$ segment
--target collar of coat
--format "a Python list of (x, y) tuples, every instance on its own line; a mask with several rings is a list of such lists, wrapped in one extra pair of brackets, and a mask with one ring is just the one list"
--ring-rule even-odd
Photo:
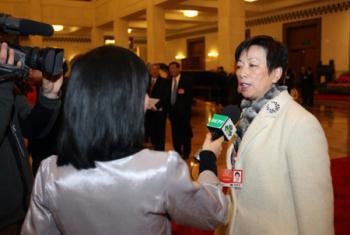
[(241, 142), (239, 150), (240, 154), (242, 154), (245, 150), (245, 149), (249, 144), (249, 142), (253, 140), (255, 136), (264, 129), (286, 108), (287, 104), (293, 98), (289, 95), (288, 91), (282, 91), (279, 95), (272, 99), (263, 106), (259, 113), (254, 119), (250, 125), (243, 138)]

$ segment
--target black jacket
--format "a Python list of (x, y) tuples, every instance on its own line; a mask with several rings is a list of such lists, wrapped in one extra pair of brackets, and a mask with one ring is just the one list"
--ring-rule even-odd
[(170, 102), (170, 92), (172, 92), (168, 89), (171, 84), (168, 84), (172, 82), (171, 81), (170, 79), (165, 79), (161, 77), (158, 77), (156, 82), (153, 86), (152, 88), (151, 83), (151, 77), (149, 80), (149, 85), (147, 93), (148, 93), (149, 97), (154, 98), (158, 98), (159, 100), (159, 102), (155, 105), (157, 109), (161, 109), (160, 108), (165, 112), (168, 110)]
[[(190, 121), (191, 117), (192, 107), (193, 96), (192, 91), (192, 79), (181, 74), (179, 82), (177, 89), (176, 100), (175, 104), (173, 105), (170, 104), (170, 118), (173, 119), (182, 119)], [(169, 84), (170, 95), (171, 97), (172, 82), (171, 78)], [(170, 103), (170, 98), (169, 101)]]
[(59, 111), (60, 103), (59, 99), (54, 100), (48, 99), (39, 94), (38, 103), (32, 108), (23, 95), (14, 95), (14, 86), (13, 82), (3, 81), (0, 84), (0, 193), (0, 230), (7, 226), (23, 219), (25, 215), (28, 200), (30, 196), (33, 181), (33, 177), (30, 170), (28, 155), (24, 143), (24, 137), (31, 138), (43, 137), (47, 134), (54, 123)]

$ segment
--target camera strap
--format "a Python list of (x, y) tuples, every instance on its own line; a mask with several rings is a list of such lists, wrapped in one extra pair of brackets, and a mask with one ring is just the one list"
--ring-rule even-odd
[(11, 147), (18, 171), (20, 177), (22, 182), (23, 196), (22, 200), (23, 206), (23, 208), (27, 209), (28, 208), (28, 204), (29, 196), (31, 191), (30, 186), (31, 184), (26, 176), (24, 167), (25, 161), (28, 161), (28, 159), (25, 151), (17, 132), (18, 131), (15, 124), (15, 117), (16, 113), (15, 111), (15, 107), (13, 107), (12, 110), (11, 120), (8, 127), (8, 132), (7, 137)]

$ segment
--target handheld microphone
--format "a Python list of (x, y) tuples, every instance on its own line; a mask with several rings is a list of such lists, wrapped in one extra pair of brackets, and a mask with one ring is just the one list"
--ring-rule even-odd
[(52, 26), (49, 24), (39, 22), (26, 19), (21, 19), (13, 17), (7, 14), (0, 14), (0, 31), (7, 33), (18, 35), (35, 35), (48, 36), (52, 36), (54, 31)]
[(231, 105), (229, 105), (224, 108), (222, 114), (214, 114), (212, 118), (207, 125), (208, 128), (212, 135), (212, 140), (216, 140), (222, 136), (224, 136), (225, 140), (227, 141), (231, 139), (234, 135), (236, 133), (236, 129), (235, 124), (239, 119), (240, 117), (241, 111), (237, 106)]
[[(235, 134), (236, 133), (236, 129), (235, 125), (239, 119), (241, 114), (241, 111), (237, 106), (233, 105), (230, 105), (226, 106), (221, 114), (214, 114), (212, 118), (207, 125), (208, 128), (212, 135), (212, 141), (216, 140), (222, 136), (224, 136), (225, 140), (227, 141), (231, 139)], [(194, 155), (194, 159), (198, 162), (200, 161), (200, 154), (201, 150), (200, 150)]]

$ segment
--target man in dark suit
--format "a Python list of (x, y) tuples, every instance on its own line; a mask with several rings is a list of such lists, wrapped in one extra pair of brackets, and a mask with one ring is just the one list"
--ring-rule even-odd
[[(148, 90), (147, 92), (150, 98), (150, 105), (146, 113), (146, 131), (149, 135), (153, 146), (155, 150), (164, 151), (165, 147), (165, 138), (166, 116), (170, 97), (170, 93), (167, 84), (170, 82), (159, 76), (160, 68), (158, 64), (152, 64), (150, 68), (150, 77)], [(158, 99), (160, 100), (152, 105), (153, 102), (152, 99)]]
[(172, 136), (174, 149), (185, 159), (188, 159), (191, 152), (191, 139), (193, 135), (191, 125), (191, 108), (193, 96), (192, 93), (192, 83), (190, 78), (186, 77), (181, 74), (181, 70), (179, 62), (171, 62), (169, 65), (169, 71), (171, 79), (171, 85), (170, 108), (169, 112), (172, 129)]

